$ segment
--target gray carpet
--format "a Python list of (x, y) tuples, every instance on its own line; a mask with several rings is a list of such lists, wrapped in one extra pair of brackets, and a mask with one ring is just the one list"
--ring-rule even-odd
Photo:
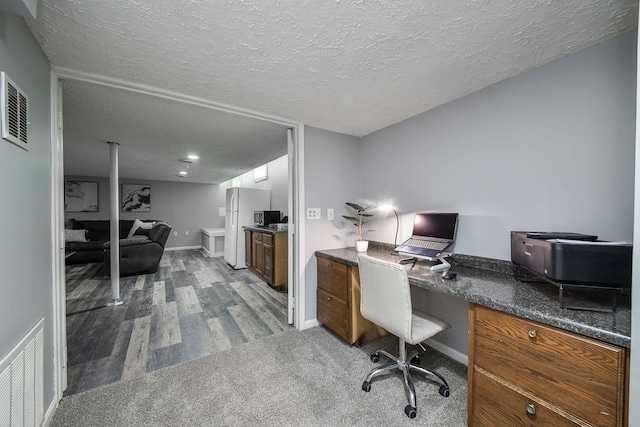
[(56, 412), (50, 426), (128, 426), (238, 426), (242, 425), (315, 426), (400, 426), (404, 425), (443, 426), (465, 426), (467, 393), (466, 367), (432, 350), (420, 354), (421, 364), (437, 371), (447, 379), (451, 388), (451, 397), (445, 398), (438, 393), (438, 384), (415, 376), (418, 412), (417, 419), (410, 420), (404, 413), (406, 400), (399, 370), (395, 378), (379, 377), (373, 380), (371, 391), (367, 393), (361, 390), (362, 381), (373, 365), (368, 354), (379, 348), (385, 348), (393, 354), (397, 354), (397, 338), (388, 337), (359, 349), (348, 345), (323, 327), (316, 327), (304, 331), (290, 330), (209, 356), (152, 372), (144, 376), (120, 382), (64, 398)]

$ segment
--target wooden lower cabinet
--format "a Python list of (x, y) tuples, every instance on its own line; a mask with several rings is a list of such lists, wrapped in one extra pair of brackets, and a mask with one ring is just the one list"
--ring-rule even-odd
[(603, 426), (626, 426), (629, 350), (556, 328), (470, 303), (469, 325), (468, 426)]
[[(250, 232), (250, 239), (249, 252), (246, 257), (247, 261), (247, 266), (250, 270), (264, 281), (280, 290), (288, 290), (288, 236), (287, 232), (282, 232), (270, 233), (257, 231), (253, 230), (245, 230), (245, 233)], [(247, 241), (246, 233), (245, 235), (245, 241)]]
[(359, 271), (357, 267), (349, 266), (322, 258), (317, 258), (317, 316), (318, 320), (350, 344), (363, 345), (389, 333), (384, 329), (363, 318), (360, 313), (360, 292)]

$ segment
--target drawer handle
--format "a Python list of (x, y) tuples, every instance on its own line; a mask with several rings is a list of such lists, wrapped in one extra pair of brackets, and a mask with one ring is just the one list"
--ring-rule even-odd
[(534, 404), (530, 403), (525, 405), (526, 412), (532, 415), (535, 415), (536, 413), (536, 408)]
[(330, 297), (326, 297), (326, 301), (331, 301), (331, 298)]
[(528, 331), (528, 336), (531, 338), (535, 338), (537, 337), (537, 333), (536, 330), (533, 329)]

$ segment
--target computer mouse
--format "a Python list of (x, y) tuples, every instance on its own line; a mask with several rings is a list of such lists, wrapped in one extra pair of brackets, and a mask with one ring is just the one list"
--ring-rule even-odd
[(450, 271), (447, 271), (442, 274), (443, 279), (448, 280), (452, 280), (456, 278), (458, 274)]

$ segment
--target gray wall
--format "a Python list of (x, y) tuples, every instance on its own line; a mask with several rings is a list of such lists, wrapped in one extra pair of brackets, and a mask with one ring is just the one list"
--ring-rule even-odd
[[(153, 219), (164, 220), (172, 226), (172, 232), (166, 244), (166, 248), (200, 246), (201, 242), (200, 228), (224, 228), (224, 216), (219, 216), (218, 206), (224, 206), (225, 201), (224, 194), (219, 189), (219, 185), (161, 181), (132, 180), (120, 179), (120, 183), (150, 184), (151, 190), (151, 212), (120, 212), (120, 219)], [(110, 203), (109, 178), (104, 178), (73, 176), (66, 176), (65, 180), (73, 180), (98, 182), (99, 212), (73, 212), (65, 213), (65, 218), (84, 219), (88, 220), (109, 219), (110, 215)], [(179, 235), (172, 235), (175, 230)], [(187, 230), (190, 236), (184, 235)]]
[[(431, 111), (364, 137), (360, 157), (363, 195), (374, 200), (381, 195), (391, 195), (401, 214), (424, 210), (455, 211), (461, 213), (455, 252), (510, 260), (509, 230), (549, 230), (591, 233), (608, 240), (631, 240), (633, 227), (633, 196), (635, 116), (635, 50), (636, 32), (609, 41), (487, 88)], [(375, 240), (393, 241), (391, 234), (375, 233)], [(407, 237), (411, 230), (411, 225), (404, 227), (403, 237)]]
[[(398, 207), (402, 222), (400, 240), (410, 234), (412, 213), (423, 210), (456, 211), (461, 213), (456, 252), (509, 260), (509, 230), (550, 230), (594, 233), (605, 239), (631, 241), (633, 228), (634, 140), (635, 132), (636, 32), (608, 41), (500, 83), (362, 138), (361, 143), (341, 144), (347, 137), (326, 132), (319, 139), (311, 128), (305, 136), (306, 207), (322, 207), (324, 219), (328, 207), (339, 208), (346, 200), (359, 199), (371, 204), (389, 202)], [(307, 220), (307, 320), (315, 317), (316, 268), (312, 250), (352, 245), (336, 209), (336, 220), (329, 224)], [(454, 327), (438, 336), (439, 342), (467, 355), (467, 307), (464, 302), (441, 295), (421, 293), (416, 299), (419, 306), (449, 321)], [(395, 217), (379, 214), (368, 239), (393, 243), (395, 230)], [(347, 184), (336, 177), (347, 166), (354, 173)]]
[(22, 18), (0, 12), (0, 67), (29, 97), (29, 152), (0, 138), (0, 198), (3, 202), (2, 218), (3, 234), (0, 240), (0, 262), (2, 298), (0, 298), (0, 359), (6, 355), (41, 318), (45, 318), (44, 343), (44, 403), (46, 412), (53, 400), (53, 334), (52, 269), (50, 171), (50, 70), (49, 63)]
[(347, 235), (352, 232), (353, 227), (340, 220), (328, 221), (326, 215), (326, 208), (334, 208), (336, 219), (347, 213), (344, 203), (348, 201), (357, 201), (360, 185), (358, 176), (360, 139), (356, 137), (345, 135), (305, 126), (304, 170), (305, 182), (305, 206), (312, 208), (322, 208), (322, 218), (318, 220), (305, 220), (305, 249), (306, 259), (301, 261), (305, 266), (306, 297), (305, 316), (308, 321), (316, 318), (317, 265), (314, 251), (324, 249), (333, 249), (348, 246)]
[[(460, 212), (460, 218), (455, 251), (459, 253), (510, 260), (509, 231), (514, 230), (572, 231), (595, 234), (603, 239), (632, 241), (633, 231), (634, 149), (635, 132), (636, 32), (605, 42), (576, 54), (510, 79), (365, 137), (361, 146), (361, 175), (363, 196), (374, 201), (381, 195), (392, 197), (394, 205), (403, 213), (430, 210)], [(423, 309), (452, 323), (453, 327), (435, 339), (462, 353), (467, 354), (467, 306), (461, 301), (435, 293), (421, 293), (416, 301)], [(387, 217), (374, 226), (378, 231), (370, 239), (393, 242), (395, 220)], [(399, 240), (410, 236), (413, 215), (405, 214)], [(402, 170), (403, 180), (397, 178)]]

